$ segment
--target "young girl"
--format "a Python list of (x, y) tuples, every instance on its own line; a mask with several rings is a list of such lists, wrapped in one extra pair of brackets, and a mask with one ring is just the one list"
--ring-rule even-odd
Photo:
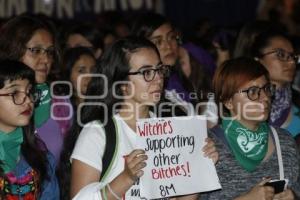
[(34, 89), (35, 84), (34, 75), (34, 71), (22, 63), (15, 61), (9, 61), (5, 60), (0, 62), (0, 158), (1, 162), (0, 169), (1, 174), (0, 181), (1, 199), (29, 199), (27, 200), (47, 199), (58, 200), (59, 191), (55, 174), (54, 158), (46, 149), (43, 142), (34, 134), (34, 129), (32, 117), (34, 105), (38, 100), (38, 96)]
[[(163, 82), (168, 73), (168, 67), (162, 64), (158, 51), (154, 44), (145, 39), (137, 37), (127, 37), (115, 43), (109, 50), (104, 53), (100, 66), (96, 69), (96, 74), (103, 74), (106, 78), (93, 78), (88, 88), (87, 94), (90, 98), (108, 93), (103, 99), (92, 99), (85, 101), (86, 105), (82, 112), (82, 121), (85, 125), (80, 134), (71, 157), (72, 163), (71, 196), (73, 197), (77, 194), (76, 199), (107, 199), (111, 200), (120, 199), (124, 194), (127, 200), (141, 199), (139, 196), (134, 196), (131, 191), (133, 185), (143, 174), (142, 169), (145, 167), (147, 158), (144, 151), (139, 149), (135, 149), (135, 142), (138, 136), (136, 133), (136, 120), (140, 118), (150, 118), (156, 115), (149, 110), (158, 104), (163, 88)], [(116, 155), (111, 162), (111, 170), (107, 170), (104, 178), (100, 180), (102, 173), (104, 160), (103, 157), (106, 144), (106, 139), (105, 132), (102, 125), (111, 118), (114, 120), (117, 138), (116, 145)], [(211, 157), (216, 161), (217, 157), (213, 143), (209, 142), (204, 149), (205, 153)], [(175, 199), (182, 199), (186, 198), (197, 199), (197, 194), (186, 197), (178, 197)]]

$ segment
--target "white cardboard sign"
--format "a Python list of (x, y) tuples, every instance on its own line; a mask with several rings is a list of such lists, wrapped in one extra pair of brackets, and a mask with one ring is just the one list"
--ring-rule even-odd
[(202, 192), (219, 189), (221, 188), (214, 164), (211, 159), (204, 157), (202, 150), (205, 144), (205, 139), (207, 136), (207, 131), (206, 120), (204, 116), (189, 116), (187, 117), (157, 118), (141, 119), (137, 121), (137, 132), (140, 136), (138, 140), (138, 148), (144, 149), (148, 156), (147, 165), (144, 169), (144, 174), (140, 179), (140, 193), (141, 199), (152, 199), (168, 197)]

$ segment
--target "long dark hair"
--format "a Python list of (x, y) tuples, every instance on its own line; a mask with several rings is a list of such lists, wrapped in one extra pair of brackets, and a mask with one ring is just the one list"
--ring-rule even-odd
[[(81, 123), (85, 124), (95, 120), (99, 120), (105, 125), (107, 119), (112, 117), (113, 113), (113, 106), (117, 103), (122, 102), (123, 98), (117, 98), (113, 93), (113, 84), (119, 81), (126, 81), (127, 79), (130, 68), (129, 61), (132, 53), (136, 52), (141, 48), (152, 48), (159, 56), (159, 53), (155, 45), (151, 42), (143, 38), (137, 37), (126, 37), (126, 38), (119, 40), (106, 50), (102, 56), (102, 60), (97, 63), (95, 75), (102, 74), (104, 77), (96, 77), (92, 78), (88, 86), (86, 95), (94, 97), (103, 95), (107, 90), (107, 95), (101, 98), (90, 99), (86, 99), (84, 103), (92, 103), (96, 104), (95, 106), (89, 105), (82, 108), (82, 112), (77, 112), (78, 116), (74, 118), (73, 124), (64, 141), (64, 146), (61, 154), (59, 167), (57, 171), (59, 179), (61, 194), (60, 195), (61, 200), (65, 200), (70, 199), (70, 189), (71, 165), (69, 161), (77, 139), (82, 128)], [(122, 96), (121, 85), (118, 84), (115, 89), (115, 92), (119, 97)], [(77, 120), (82, 121), (79, 124)], [(102, 78), (105, 77), (106, 81)], [(102, 107), (106, 105), (106, 108)]]
[[(60, 200), (70, 200), (70, 178), (71, 164), (69, 160), (71, 156), (74, 147), (77, 139), (79, 135), (81, 128), (77, 123), (77, 111), (76, 113), (77, 108), (75, 96), (74, 95), (71, 97), (71, 101), (74, 111), (73, 122), (71, 127), (66, 136), (64, 140), (63, 148), (60, 157), (60, 161), (56, 172), (60, 188)], [(75, 48), (71, 48), (66, 50), (62, 58), (62, 68), (63, 66), (62, 75), (62, 80), (70, 81), (70, 77), (72, 69), (77, 61), (83, 55), (88, 55), (96, 60), (96, 59), (93, 53), (89, 48), (81, 47), (77, 47)], [(65, 94), (69, 94), (69, 87), (63, 88)]]
[[(44, 180), (48, 179), (47, 167), (48, 163), (46, 154), (47, 150), (45, 145), (34, 133), (34, 127), (33, 118), (32, 116), (30, 123), (26, 126), (23, 127), (23, 142), (21, 146), (21, 153), (30, 166), (36, 171), (39, 176), (38, 188), (40, 188)], [(18, 61), (4, 60), (0, 60), (0, 89), (4, 87), (6, 81), (12, 81), (22, 79), (27, 79), (34, 87), (35, 83), (35, 78), (34, 71), (30, 68), (24, 64)], [(5, 178), (3, 173), (3, 169), (0, 167), (1, 174), (1, 178)], [(3, 191), (2, 192), (3, 195)]]
[[(130, 61), (131, 54), (136, 52), (142, 48), (149, 48), (154, 50), (159, 57), (159, 52), (154, 44), (145, 38), (133, 36), (129, 36), (119, 40), (112, 45), (103, 55), (101, 61), (96, 69), (96, 74), (102, 74), (106, 77), (106, 81), (102, 78), (96, 77), (92, 78), (88, 87), (87, 92), (87, 96), (100, 96), (107, 91), (107, 95), (103, 98), (99, 100), (98, 98), (94, 99), (88, 99), (84, 102), (95, 103), (100, 103), (106, 106), (107, 110), (102, 106), (86, 106), (82, 111), (82, 117), (83, 123), (87, 123), (94, 120), (99, 120), (105, 122), (105, 117), (110, 117), (115, 113), (112, 113), (114, 105), (123, 101), (123, 99), (115, 96), (113, 92), (114, 83), (119, 81), (123, 81), (127, 80), (129, 69), (130, 71), (129, 59)], [(114, 88), (115, 92), (119, 97), (123, 95), (121, 89), (121, 85), (119, 84)]]

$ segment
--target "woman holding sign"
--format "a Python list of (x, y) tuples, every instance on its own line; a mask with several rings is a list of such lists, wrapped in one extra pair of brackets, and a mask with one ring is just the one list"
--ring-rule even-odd
[[(92, 78), (87, 90), (87, 94), (89, 98), (85, 101), (86, 105), (83, 109), (81, 117), (82, 121), (85, 125), (82, 130), (76, 143), (71, 159), (72, 163), (71, 196), (75, 199), (106, 199), (110, 200), (121, 199), (141, 199), (139, 188), (139, 179), (143, 174), (143, 169), (146, 165), (147, 156), (143, 150), (135, 148), (138, 135), (136, 132), (136, 120), (142, 118), (148, 118), (155, 117), (150, 108), (156, 106), (160, 99), (160, 95), (163, 90), (163, 78), (168, 75), (168, 66), (162, 64), (159, 55), (158, 51), (154, 44), (145, 39), (137, 37), (128, 37), (118, 41), (104, 53), (100, 64), (96, 70), (96, 77)], [(215, 161), (218, 156), (213, 143), (210, 140), (204, 148), (204, 153)], [(109, 161), (104, 158), (108, 150), (115, 145), (113, 151), (115, 156), (111, 156)], [(198, 194), (174, 198), (172, 199), (196, 199)], [(106, 126), (103, 128), (102, 124), (108, 123), (113, 119), (115, 130)], [(113, 133), (117, 136), (115, 142), (106, 142)], [(108, 161), (111, 165), (105, 170), (103, 164)]]
[[(267, 123), (267, 121), (271, 107), (271, 98), (274, 91), (274, 86), (270, 84), (269, 76), (268, 72), (263, 65), (252, 59), (242, 58), (238, 58), (226, 62), (217, 70), (213, 80), (214, 87), (217, 99), (220, 104), (221, 125), (213, 128), (211, 131), (211, 135), (216, 143), (217, 148), (220, 155), (220, 162), (216, 165), (222, 188), (223, 189), (201, 196), (201, 199), (233, 199), (237, 200), (250, 199), (260, 200), (265, 199), (269, 200), (276, 199), (299, 199), (300, 195), (299, 154), (294, 140), (290, 134), (285, 134), (288, 132), (280, 128), (275, 129)], [(278, 178), (282, 181), (273, 181)]]

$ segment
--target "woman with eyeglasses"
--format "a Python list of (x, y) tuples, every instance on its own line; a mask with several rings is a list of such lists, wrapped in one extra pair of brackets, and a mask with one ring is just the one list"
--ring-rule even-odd
[(296, 64), (298, 61), (298, 56), (295, 54), (293, 46), (288, 37), (281, 32), (270, 29), (259, 34), (252, 45), (251, 49), (253, 57), (265, 66), (268, 71), (270, 75), (270, 80), (272, 84), (275, 84), (276, 88), (275, 94), (272, 103), (272, 107), (269, 120), (270, 124), (279, 127), (286, 128), (294, 137), (300, 134), (300, 118), (297, 114), (300, 110), (292, 103), (292, 99), (291, 84), (294, 78), (296, 66)]
[[(154, 44), (144, 38), (134, 37), (127, 37), (116, 42), (105, 52), (99, 65), (96, 69), (96, 74), (102, 74), (106, 78), (100, 77), (93, 77), (87, 89), (87, 95), (91, 97), (102, 95), (106, 92), (108, 94), (102, 99), (88, 99), (85, 101), (86, 105), (82, 110), (81, 121), (85, 124), (80, 134), (71, 157), (72, 165), (71, 190), (71, 196), (75, 199), (103, 199), (114, 200), (123, 198), (133, 200), (142, 198), (134, 190), (139, 187), (139, 179), (143, 174), (143, 169), (146, 165), (147, 157), (142, 149), (135, 149), (137, 136), (136, 131), (136, 120), (142, 118), (147, 118), (156, 117), (155, 113), (150, 110), (153, 108), (160, 108), (158, 105), (163, 88), (164, 77), (168, 75), (169, 68), (162, 63), (157, 49)], [(112, 133), (105, 134), (105, 130), (102, 125), (112, 118), (114, 122), (116, 138), (115, 156), (110, 161), (110, 167), (103, 173), (104, 163), (108, 161), (104, 159), (104, 151), (113, 144), (106, 145), (107, 135)], [(217, 155), (213, 142), (209, 141), (204, 148), (204, 153), (215, 161), (217, 160)], [(197, 199), (197, 194), (182, 197), (170, 198), (173, 199)]]
[(300, 132), (300, 118), (297, 114), (300, 110), (292, 101), (292, 97), (291, 84), (294, 78), (296, 66), (298, 59), (292, 44), (288, 36), (285, 34), (280, 26), (267, 21), (254, 21), (254, 22), (247, 24), (240, 32), (235, 49), (235, 57), (244, 56), (256, 59), (266, 67), (270, 75), (270, 80), (272, 84), (275, 84), (276, 88), (274, 96), (272, 100), (272, 107), (269, 119), (270, 124), (279, 127), (286, 128), (295, 138)]
[[(201, 196), (201, 200), (221, 199), (248, 200), (266, 200), (283, 199), (288, 200), (299, 199), (300, 195), (300, 159), (298, 150), (295, 141), (290, 134), (286, 130), (279, 128), (274, 129), (267, 121), (271, 108), (271, 98), (274, 91), (274, 88), (269, 78), (269, 73), (262, 64), (250, 58), (237, 58), (226, 62), (218, 68), (213, 79), (213, 85), (218, 105), (219, 103), (221, 124), (211, 129), (210, 134), (216, 144), (217, 150), (220, 154), (219, 161), (216, 166), (222, 189)], [(287, 188), (282, 191), (276, 191), (275, 188), (264, 185), (272, 179), (288, 179)]]
[(63, 99), (53, 98), (54, 93), (50, 91), (51, 76), (50, 78), (51, 71), (58, 62), (57, 41), (56, 43), (55, 35), (50, 23), (44, 20), (40, 20), (36, 17), (28, 15), (20, 15), (14, 18), (13, 18), (1, 27), (0, 48), (0, 59), (8, 59), (21, 61), (34, 70), (37, 84), (36, 86), (41, 94), (39, 101), (34, 110), (34, 121), (37, 133), (45, 143), (50, 152), (54, 155), (58, 162), (63, 140), (63, 138), (70, 125), (70, 116), (72, 112), (69, 100), (65, 98)]
[(57, 200), (59, 197), (59, 191), (55, 173), (55, 167), (53, 154), (49, 154), (43, 142), (34, 133), (34, 129), (32, 117), (34, 106), (38, 99), (38, 95), (34, 89), (35, 83), (34, 71), (24, 64), (18, 61), (2, 60), (0, 63), (0, 199), (11, 200), (25, 199), (32, 200)]
[(193, 88), (192, 84), (185, 75), (180, 64), (179, 60), (180, 38), (178, 32), (168, 19), (163, 16), (159, 14), (153, 13), (147, 13), (137, 17), (137, 19), (134, 23), (131, 33), (136, 36), (143, 37), (153, 42), (159, 51), (161, 59), (163, 64), (170, 66), (170, 76), (165, 81), (165, 91), (163, 96), (162, 101), (171, 102), (177, 107), (175, 115), (191, 115), (195, 114), (195, 106), (198, 102), (196, 92)]

